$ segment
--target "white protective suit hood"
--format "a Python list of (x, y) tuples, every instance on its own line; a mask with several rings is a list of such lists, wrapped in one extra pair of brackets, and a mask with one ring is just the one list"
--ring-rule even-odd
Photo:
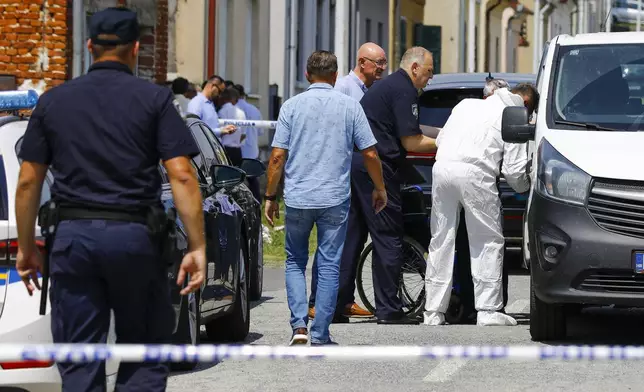
[[(495, 91), (493, 95), (484, 100), (480, 99), (465, 99), (455, 106), (448, 120), (438, 136), (437, 141), (438, 150), (436, 156), (436, 162), (453, 161), (469, 163), (478, 167), (488, 174), (497, 178), (501, 172), (508, 183), (516, 192), (523, 193), (529, 189), (529, 182), (526, 168), (528, 160), (527, 151), (527, 144), (517, 144), (505, 143), (502, 139), (501, 131), (502, 115), (504, 108), (510, 106), (524, 106), (523, 97), (512, 93), (506, 88), (502, 88)], [(503, 160), (503, 167), (499, 166)]]

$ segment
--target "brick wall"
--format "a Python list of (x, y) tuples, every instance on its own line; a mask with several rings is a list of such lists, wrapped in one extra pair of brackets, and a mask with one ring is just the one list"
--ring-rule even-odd
[(71, 44), (71, 36), (66, 28), (71, 25), (71, 2), (67, 0), (5, 0), (0, 3), (0, 74), (16, 75), (18, 87), (27, 80), (31, 80), (35, 84), (43, 80), (48, 88), (61, 84), (67, 79), (69, 65), (72, 51)]
[(155, 65), (155, 82), (160, 83), (164, 83), (167, 77), (168, 61), (168, 0), (157, 0), (157, 15), (155, 30), (155, 51), (154, 55)]
[[(45, 89), (61, 84), (72, 76), (73, 41), (72, 1), (84, 0), (0, 0), (0, 75), (15, 75), (17, 86), (29, 81), (35, 85), (45, 83)], [(166, 81), (168, 48), (168, 0), (158, 0), (154, 2), (147, 0), (118, 0), (117, 3), (131, 7), (139, 12), (141, 25), (141, 50), (139, 60), (139, 76), (154, 82), (162, 83)], [(97, 0), (98, 8), (104, 8), (105, 4)]]
[(141, 27), (140, 50), (138, 68), (138, 76), (154, 82), (161, 83), (166, 82), (167, 72), (168, 42), (168, 0), (156, 0), (154, 3), (147, 0), (127, 0), (126, 5), (138, 13)]

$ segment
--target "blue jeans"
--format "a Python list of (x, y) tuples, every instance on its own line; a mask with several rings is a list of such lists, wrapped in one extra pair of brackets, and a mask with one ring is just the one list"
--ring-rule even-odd
[(329, 339), (329, 329), (335, 310), (339, 284), (339, 268), (345, 240), (350, 199), (348, 199), (340, 205), (321, 209), (301, 209), (286, 207), (285, 222), (285, 247), (287, 256), (285, 274), (288, 304), (291, 312), (291, 326), (293, 330), (300, 328), (306, 328), (308, 323), (308, 312), (307, 287), (305, 273), (308, 260), (308, 242), (314, 223), (317, 227), (317, 244), (316, 256), (318, 275), (315, 309), (316, 315), (311, 325), (310, 334), (312, 343), (327, 343)]

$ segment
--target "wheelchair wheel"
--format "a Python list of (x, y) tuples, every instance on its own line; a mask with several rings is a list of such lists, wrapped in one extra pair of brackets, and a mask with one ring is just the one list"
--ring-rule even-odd
[[(398, 294), (403, 304), (403, 310), (406, 315), (416, 315), (424, 308), (425, 298), (425, 281), (426, 259), (426, 250), (412, 238), (405, 236), (402, 241), (403, 257), (405, 261), (402, 268), (399, 285), (399, 290)], [(359, 296), (366, 309), (375, 314), (375, 300), (372, 270), (373, 243), (369, 243), (361, 254), (357, 269), (356, 285)]]

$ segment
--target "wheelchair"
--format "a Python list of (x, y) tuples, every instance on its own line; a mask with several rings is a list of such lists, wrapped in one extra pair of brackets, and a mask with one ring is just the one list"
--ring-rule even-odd
[[(429, 243), (431, 238), (430, 225), (430, 219), (421, 187), (416, 185), (402, 187), (401, 191), (404, 225), (404, 235), (402, 241), (402, 247), (404, 263), (401, 271), (398, 294), (403, 304), (403, 313), (414, 318), (423, 314), (426, 296), (425, 287), (425, 274)], [(451, 324), (468, 324), (475, 323), (474, 297), (472, 280), (469, 259), (469, 246), (464, 216), (462, 213), (457, 234), (453, 284), (449, 307), (445, 315), (446, 321)], [(375, 300), (373, 288), (372, 269), (373, 243), (369, 243), (362, 252), (357, 266), (356, 285), (359, 297), (366, 309), (373, 313), (375, 312)]]

